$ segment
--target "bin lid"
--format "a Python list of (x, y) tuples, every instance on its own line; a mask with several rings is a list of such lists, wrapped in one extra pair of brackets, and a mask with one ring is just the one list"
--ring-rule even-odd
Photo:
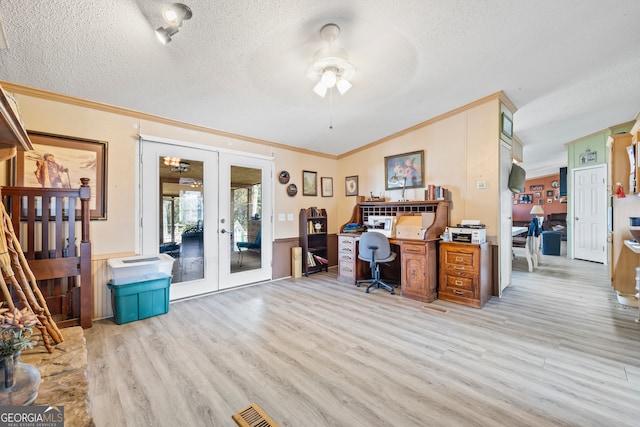
[(173, 263), (174, 258), (169, 255), (165, 253), (161, 253), (163, 254), (144, 256), (136, 256), (120, 258), (112, 258), (107, 260), (108, 266), (112, 268), (116, 268), (134, 267), (146, 265), (151, 265), (160, 263), (167, 262)]
[(161, 279), (171, 278), (173, 276), (168, 274), (157, 272), (134, 276), (129, 276), (121, 278), (115, 278), (110, 280), (108, 284), (110, 286), (117, 286), (154, 280)]

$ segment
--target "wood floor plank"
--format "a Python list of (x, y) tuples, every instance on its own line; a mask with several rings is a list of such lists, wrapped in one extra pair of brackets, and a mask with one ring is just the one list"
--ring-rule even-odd
[(609, 285), (606, 266), (545, 255), (542, 265), (531, 274), (518, 256), (514, 262), (513, 284), (501, 299), (492, 298), (481, 310), (439, 300), (430, 305), (443, 310), (424, 309), (425, 304), (379, 290), (366, 294), (363, 289), (337, 282), (335, 269), (304, 278), (280, 280), (174, 303), (167, 314), (120, 326), (104, 319), (85, 331), (88, 348), (90, 395), (95, 426), (235, 426), (230, 415), (254, 401), (282, 426), (320, 426), (635, 426), (640, 418), (640, 325), (634, 322), (638, 311), (619, 304)]

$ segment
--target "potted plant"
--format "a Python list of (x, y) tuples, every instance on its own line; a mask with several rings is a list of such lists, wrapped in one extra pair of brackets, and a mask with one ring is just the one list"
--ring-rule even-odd
[(0, 346), (0, 369), (4, 370), (4, 388), (11, 388), (14, 384), (14, 368), (17, 364), (20, 353), (24, 350), (34, 346), (32, 339), (33, 332), (32, 328), (37, 322), (37, 318), (27, 306), (21, 310), (15, 308), (12, 310), (0, 307), (0, 333), (1, 337)]

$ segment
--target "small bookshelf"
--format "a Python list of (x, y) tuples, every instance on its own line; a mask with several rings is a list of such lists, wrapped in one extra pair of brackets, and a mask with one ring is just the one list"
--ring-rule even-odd
[(303, 256), (302, 263), (302, 271), (305, 276), (320, 271), (328, 271), (327, 219), (325, 209), (320, 209), (312, 206), (311, 208), (301, 209), (299, 217), (299, 238)]

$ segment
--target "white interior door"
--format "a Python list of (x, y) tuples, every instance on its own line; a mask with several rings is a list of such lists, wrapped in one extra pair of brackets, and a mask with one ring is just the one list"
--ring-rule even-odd
[(272, 276), (272, 219), (273, 215), (272, 198), (272, 159), (245, 156), (237, 154), (220, 152), (219, 178), (220, 182), (219, 201), (220, 211), (218, 224), (220, 245), (219, 254), (220, 289), (261, 281), (270, 280)]
[(606, 165), (599, 165), (594, 167), (575, 169), (573, 173), (573, 238), (573, 254), (574, 258), (597, 262), (606, 263), (607, 213), (606, 182)]
[(218, 215), (218, 152), (170, 144), (143, 140), (140, 146), (141, 158), (141, 255), (154, 255), (165, 252), (174, 258), (173, 275), (170, 291), (170, 299), (175, 300), (218, 290), (218, 235), (217, 231)]
[(501, 296), (503, 290), (511, 284), (512, 270), (512, 211), (513, 209), (512, 194), (508, 187), (508, 182), (512, 164), (512, 158), (511, 147), (506, 143), (501, 141), (500, 150), (500, 225), (500, 242), (499, 246), (500, 250), (499, 267), (500, 274), (499, 283), (499, 296)]

